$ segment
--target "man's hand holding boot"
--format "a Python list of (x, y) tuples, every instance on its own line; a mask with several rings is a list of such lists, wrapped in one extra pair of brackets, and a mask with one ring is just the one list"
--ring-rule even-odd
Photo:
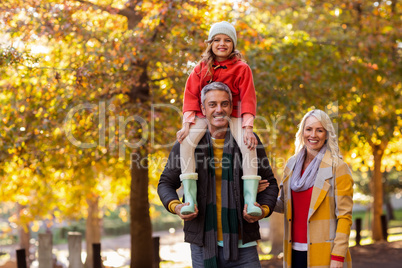
[(187, 206), (191, 203), (188, 202), (186, 203), (180, 204), (175, 207), (175, 212), (179, 217), (185, 221), (190, 221), (197, 217), (198, 215), (198, 210), (197, 205), (193, 206), (195, 207), (195, 212), (191, 214), (185, 215), (181, 214), (181, 209), (183, 206)]

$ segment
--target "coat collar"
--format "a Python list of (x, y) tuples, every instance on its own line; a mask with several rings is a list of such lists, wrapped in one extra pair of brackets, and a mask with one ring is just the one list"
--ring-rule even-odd
[(314, 185), (312, 194), (311, 199), (309, 213), (308, 218), (310, 218), (321, 204), (328, 192), (332, 184), (328, 181), (333, 177), (332, 159), (331, 152), (327, 150), (321, 162), (317, 175)]
[(236, 58), (228, 59), (227, 59), (223, 61), (219, 62), (215, 60), (214, 61), (214, 65), (218, 65), (223, 66), (233, 65), (239, 61), (239, 59), (235, 57)]
[(324, 181), (327, 179), (332, 177), (332, 159), (331, 152), (328, 150), (326, 150), (326, 152), (320, 164), (318, 172), (314, 186), (316, 186), (316, 184), (320, 185), (319, 181)]
[(284, 179), (282, 183), (288, 180), (289, 180), (292, 175), (296, 162), (296, 155), (293, 155), (288, 161), (285, 168), (284, 175)]

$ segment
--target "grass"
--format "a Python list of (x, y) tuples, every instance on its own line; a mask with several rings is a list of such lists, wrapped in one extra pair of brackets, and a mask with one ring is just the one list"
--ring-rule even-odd
[[(352, 217), (353, 223), (358, 218), (362, 219), (362, 229), (369, 229), (369, 228), (371, 224), (372, 217), (372, 213), (366, 210), (362, 210), (364, 211), (353, 211)], [(402, 209), (397, 209), (399, 210), (394, 210), (394, 213), (395, 219), (388, 222), (388, 228), (398, 227), (402, 227)]]
[[(371, 244), (374, 242), (371, 237), (371, 231), (369, 231), (371, 226), (372, 214), (368, 209), (363, 211), (354, 211), (352, 216), (353, 224), (352, 228), (355, 228), (355, 220), (358, 218), (362, 219), (362, 225), (361, 238), (360, 245), (366, 245)], [(388, 237), (387, 241), (391, 242), (396, 241), (402, 240), (402, 209), (397, 209), (399, 210), (394, 210), (395, 219), (388, 222)], [(352, 230), (350, 237), (349, 246), (356, 246), (355, 236), (356, 238), (356, 230)]]

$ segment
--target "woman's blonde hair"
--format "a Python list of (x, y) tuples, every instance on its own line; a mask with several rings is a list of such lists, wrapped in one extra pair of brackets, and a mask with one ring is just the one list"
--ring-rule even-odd
[(295, 155), (297, 155), (305, 146), (303, 135), (304, 130), (306, 121), (309, 117), (314, 116), (322, 125), (326, 131), (326, 141), (327, 145), (336, 164), (338, 157), (342, 159), (339, 148), (338, 143), (338, 139), (334, 127), (328, 114), (323, 111), (318, 109), (315, 109), (305, 114), (301, 122), (298, 126), (298, 130), (296, 134), (295, 145)]
[[(201, 61), (205, 63), (207, 65), (208, 69), (206, 75), (210, 74), (212, 77), (213, 71), (213, 64), (216, 57), (212, 50), (212, 43), (214, 39), (213, 38), (210, 40), (205, 42), (208, 44), (207, 47), (201, 56)], [(230, 55), (229, 54), (228, 59), (234, 59), (232, 60), (237, 61), (239, 60), (244, 61), (242, 54), (236, 49), (234, 49)]]

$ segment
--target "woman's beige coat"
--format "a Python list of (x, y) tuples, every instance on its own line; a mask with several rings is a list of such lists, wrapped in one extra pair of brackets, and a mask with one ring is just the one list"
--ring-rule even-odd
[[(331, 254), (333, 255), (345, 257), (344, 267), (352, 268), (351, 257), (348, 247), (350, 231), (352, 223), (353, 191), (353, 180), (348, 166), (340, 159), (336, 159), (338, 163), (335, 168), (329, 149), (327, 151), (320, 165), (316, 180), (314, 184), (308, 217), (307, 233), (308, 245), (308, 267), (322, 268), (330, 266)], [(292, 204), (290, 184), (289, 181), (292, 175), (296, 160), (294, 155), (287, 163), (284, 173), (284, 178), (280, 186), (280, 192), (275, 209), (276, 212), (284, 213), (285, 226), (284, 243), (284, 267), (292, 267), (291, 261), (292, 247)]]

